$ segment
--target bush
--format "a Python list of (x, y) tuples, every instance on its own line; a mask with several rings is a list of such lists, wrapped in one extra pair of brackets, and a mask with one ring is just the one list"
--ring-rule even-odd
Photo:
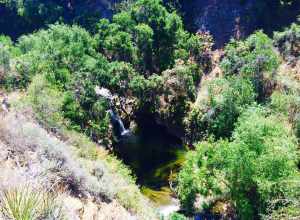
[(194, 65), (186, 65), (178, 63), (171, 69), (165, 70), (162, 74), (162, 87), (161, 91), (156, 92), (160, 95), (158, 107), (154, 110), (159, 114), (160, 118), (166, 122), (170, 125), (175, 126), (179, 129), (182, 129), (183, 125), (183, 120), (189, 110), (189, 104), (195, 101), (196, 95), (196, 86), (202, 74)]
[[(221, 165), (221, 159), (218, 150), (221, 146), (225, 146), (229, 143), (225, 141), (220, 141), (215, 143), (211, 142), (205, 142), (199, 143), (196, 147), (196, 151), (190, 151), (186, 156), (187, 159), (177, 177), (178, 184), (176, 188), (176, 192), (181, 203), (182, 208), (186, 213), (191, 214), (195, 209), (200, 207), (195, 207), (195, 202), (198, 195), (199, 194), (205, 197), (216, 196), (222, 193), (222, 189), (225, 190), (222, 186), (222, 181), (223, 175), (222, 171), (218, 171), (216, 168)], [(206, 207), (206, 203), (202, 205)]]
[(226, 76), (227, 75), (236, 75), (238, 74), (251, 80), (255, 89), (255, 91), (258, 95), (258, 100), (263, 100), (265, 95), (264, 84), (266, 80), (272, 80), (273, 73), (277, 68), (279, 64), (279, 60), (278, 57), (273, 49), (272, 40), (268, 36), (261, 32), (257, 32), (251, 35), (244, 41), (231, 41), (225, 48), (225, 56), (221, 63), (221, 66)]
[(170, 215), (169, 219), (172, 220), (186, 220), (187, 218), (183, 215), (178, 213), (174, 213)]
[(18, 60), (17, 70), (19, 71), (21, 79), (20, 80), (22, 86), (26, 86), (31, 80), (34, 75), (43, 73), (47, 74), (49, 80), (54, 83), (66, 88), (75, 76), (71, 76), (70, 73), (74, 74), (75, 72), (84, 71), (92, 71), (92, 69), (96, 64), (95, 58), (97, 58), (95, 48), (94, 50), (95, 43), (89, 33), (83, 29), (77, 26), (70, 27), (65, 25), (50, 25), (49, 29), (40, 31), (30, 35), (20, 37), (17, 46), (20, 50), (22, 54)]
[(48, 127), (56, 127), (58, 122), (60, 123), (64, 122), (62, 114), (63, 97), (63, 93), (50, 84), (46, 79), (44, 75), (38, 75), (33, 78), (33, 82), (30, 85), (28, 89), (28, 98), (38, 118), (42, 121), (47, 124)]
[(274, 35), (274, 44), (279, 50), (285, 60), (290, 61), (296, 61), (299, 59), (300, 55), (300, 29), (300, 25), (296, 24), (292, 24), (289, 28), (287, 28), (282, 32), (275, 32)]
[(268, 116), (265, 109), (251, 107), (245, 112), (240, 117), (233, 135), (232, 142), (221, 140), (217, 142), (202, 142), (196, 146), (196, 150), (189, 153), (185, 164), (178, 177), (177, 193), (184, 209), (189, 212), (193, 211), (194, 203), (198, 194), (207, 197), (218, 197), (222, 196), (226, 199), (233, 202), (241, 219), (250, 219), (257, 218), (262, 214), (266, 214), (269, 203), (279, 197), (287, 199), (291, 198), (297, 191), (293, 190), (291, 182), (300, 178), (296, 164), (297, 160), (297, 146), (296, 141), (290, 130), (285, 126), (277, 116)]
[(223, 137), (229, 137), (234, 129), (235, 122), (236, 122), (238, 117), (242, 112), (248, 106), (254, 103), (256, 95), (251, 83), (249, 80), (238, 77), (232, 77), (224, 81), (220, 80), (217, 80), (213, 83), (211, 85), (209, 89), (210, 109), (210, 113), (207, 114), (208, 126), (208, 133), (215, 135), (216, 138)]
[(270, 106), (277, 114), (281, 114), (287, 117), (290, 123), (293, 127), (296, 135), (299, 139), (300, 137), (300, 101), (298, 93), (295, 91), (286, 91), (288, 92), (282, 91), (276, 91), (272, 94), (271, 99)]
[(248, 106), (255, 102), (256, 95), (250, 80), (244, 78), (240, 76), (233, 76), (231, 77), (215, 79), (208, 86), (208, 94), (207, 101), (205, 101), (195, 105), (185, 120), (185, 124), (187, 132), (187, 137), (191, 143), (209, 135), (213, 135), (217, 138), (226, 137), (230, 137), (231, 135), (238, 117), (243, 111)]
[(13, 58), (14, 54), (14, 47), (12, 42), (10, 38), (6, 36), (0, 35), (0, 85), (5, 85), (7, 82), (6, 78), (7, 78), (9, 73), (11, 70), (11, 59)]
[[(33, 81), (29, 91), (34, 108), (38, 113), (41, 119), (50, 119), (45, 121), (54, 124), (53, 120), (60, 121), (64, 118), (70, 122), (69, 124), (71, 128), (83, 131), (95, 140), (103, 139), (103, 144), (108, 145), (108, 128), (109, 120), (106, 113), (109, 104), (105, 100), (97, 99), (94, 89), (96, 85), (113, 87), (115, 85), (110, 85), (118, 80), (117, 76), (126, 71), (125, 67), (117, 69), (120, 65), (112, 64), (112, 66), (116, 66), (116, 75), (109, 69), (108, 63), (105, 58), (95, 52), (95, 42), (88, 32), (77, 26), (70, 27), (65, 25), (51, 25), (48, 30), (42, 30), (36, 33), (26, 36), (21, 37), (17, 46), (23, 55), (17, 57), (17, 65), (18, 75), (15, 76), (15, 80), (9, 80), (20, 87), (27, 87), (30, 82)], [(120, 91), (122, 85), (116, 85)]]

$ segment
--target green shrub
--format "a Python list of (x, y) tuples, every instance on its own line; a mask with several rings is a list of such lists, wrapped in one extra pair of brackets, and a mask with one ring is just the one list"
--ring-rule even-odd
[(296, 24), (292, 24), (292, 25), (281, 32), (275, 32), (274, 35), (274, 44), (279, 50), (285, 60), (290, 61), (296, 61), (299, 59), (300, 55), (299, 49), (300, 47), (300, 25)]
[(160, 95), (159, 103), (155, 111), (159, 113), (161, 119), (167, 121), (170, 125), (176, 126), (181, 130), (183, 126), (183, 119), (187, 114), (189, 110), (189, 106), (196, 98), (196, 86), (202, 74), (202, 72), (198, 70), (198, 68), (193, 65), (186, 65), (178, 63), (171, 69), (165, 70), (162, 74), (162, 83), (161, 90), (156, 93)]
[(233, 77), (226, 80), (217, 80), (213, 83), (211, 85), (209, 89), (210, 109), (211, 113), (207, 113), (208, 121), (208, 134), (214, 134), (217, 138), (222, 137), (230, 137), (231, 133), (234, 129), (235, 122), (236, 122), (238, 117), (247, 106), (251, 105), (255, 100), (256, 95), (251, 83), (249, 80), (238, 77)]
[(297, 160), (297, 146), (296, 141), (290, 130), (282, 123), (281, 118), (273, 115), (268, 116), (266, 109), (256, 108), (251, 107), (245, 112), (240, 117), (233, 135), (232, 142), (221, 140), (217, 142), (202, 142), (196, 146), (196, 150), (189, 153), (186, 163), (179, 174), (178, 179), (177, 193), (181, 202), (183, 208), (188, 212), (193, 211), (194, 203), (198, 194), (207, 197), (218, 197), (222, 196), (226, 199), (233, 202), (241, 219), (250, 219), (257, 218), (262, 214), (266, 214), (269, 203), (278, 198), (290, 199), (297, 191), (293, 190), (291, 182), (300, 178), (296, 164)]
[(231, 41), (225, 48), (225, 56), (221, 63), (221, 66), (226, 76), (227, 75), (235, 75), (239, 74), (250, 79), (253, 84), (259, 100), (263, 100), (265, 94), (264, 87), (264, 82), (267, 80), (272, 80), (273, 73), (277, 68), (279, 64), (279, 60), (277, 55), (273, 49), (272, 40), (268, 36), (261, 32), (257, 32), (251, 35), (244, 41)]
[(276, 91), (272, 94), (271, 99), (270, 106), (274, 111), (287, 117), (289, 121), (293, 127), (296, 135), (299, 139), (300, 137), (300, 100), (299, 96), (297, 92), (289, 91), (288, 92), (282, 91)]
[(44, 75), (38, 75), (33, 78), (33, 82), (30, 85), (28, 89), (28, 98), (31, 103), (32, 107), (39, 119), (45, 123), (50, 127), (56, 127), (56, 124), (63, 123), (64, 120), (62, 114), (63, 97), (63, 93), (50, 84), (47, 80)]
[(216, 196), (226, 189), (222, 186), (224, 175), (221, 170), (217, 170), (218, 166), (221, 168), (222, 161), (218, 150), (222, 147), (219, 146), (227, 146), (228, 142), (224, 141), (220, 141), (215, 143), (211, 142), (205, 142), (199, 143), (196, 147), (196, 151), (190, 151), (186, 156), (187, 159), (180, 172), (177, 178), (178, 184), (176, 188), (176, 192), (181, 203), (182, 209), (187, 213), (191, 214), (195, 209), (194, 204), (196, 200), (198, 194), (199, 194), (205, 197)]
[(300, 185), (300, 181), (299, 177), (294, 179), (290, 179), (285, 182), (286, 185), (288, 185), (289, 193), (289, 197), (279, 196), (276, 198), (270, 201), (268, 205), (266, 214), (262, 215), (262, 219), (267, 220), (280, 220), (299, 219), (300, 215), (300, 193), (299, 189)]
[(172, 220), (186, 220), (187, 218), (183, 215), (178, 213), (174, 213), (170, 215), (169, 219)]
[(12, 53), (11, 48), (13, 47), (12, 42), (10, 38), (2, 35), (0, 35), (0, 86), (1, 84), (3, 85), (5, 84), (5, 80), (7, 77), (8, 73), (11, 69), (11, 58), (12, 56), (11, 51)]
[(226, 137), (230, 137), (231, 135), (238, 117), (246, 107), (255, 102), (256, 95), (250, 80), (244, 78), (240, 76), (232, 76), (234, 77), (221, 78), (213, 80), (208, 87), (208, 100), (195, 105), (192, 110), (185, 119), (185, 124), (187, 132), (187, 137), (191, 143), (209, 135), (213, 135), (217, 138)]
[(49, 29), (40, 31), (33, 34), (21, 37), (18, 41), (17, 47), (19, 48), (22, 54), (19, 58), (17, 68), (21, 78), (24, 82), (21, 85), (23, 86), (30, 82), (33, 75), (44, 73), (48, 75), (49, 79), (52, 79), (52, 82), (62, 86), (67, 87), (72, 78), (68, 77), (72, 73), (82, 70), (91, 71), (95, 64), (92, 60), (97, 58), (95, 48), (94, 50), (95, 43), (89, 33), (83, 29), (77, 26), (70, 27), (65, 25), (50, 25)]

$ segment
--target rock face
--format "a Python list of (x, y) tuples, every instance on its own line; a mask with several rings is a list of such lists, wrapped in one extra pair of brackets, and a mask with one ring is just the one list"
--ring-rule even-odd
[(217, 47), (224, 44), (226, 42), (233, 36), (240, 37), (248, 33), (255, 28), (254, 22), (249, 22), (244, 18), (247, 16), (251, 16), (251, 9), (254, 5), (253, 1), (248, 1), (244, 4), (240, 4), (241, 1), (237, 0), (212, 0), (206, 1), (200, 0), (196, 0), (191, 2), (189, 6), (185, 6), (185, 10), (190, 7), (194, 7), (193, 16), (193, 21), (189, 21), (195, 25), (198, 30), (203, 31), (207, 31), (211, 33), (214, 37), (215, 42)]
[[(287, 25), (292, 22), (295, 21), (300, 12), (300, 1), (294, 1), (289, 5), (280, 5), (280, 1), (272, 1), (268, 0), (264, 1), (254, 0), (186, 0), (181, 2), (181, 9), (185, 19), (185, 24), (190, 30), (197, 31), (209, 31), (213, 36), (217, 47), (221, 47), (232, 37), (240, 38), (248, 35), (258, 29), (264, 29), (267, 33), (271, 33), (275, 30)], [(273, 22), (275, 18), (277, 22)]]

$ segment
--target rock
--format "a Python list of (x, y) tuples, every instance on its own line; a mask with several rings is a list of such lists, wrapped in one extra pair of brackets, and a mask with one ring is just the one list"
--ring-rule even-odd
[(63, 206), (64, 212), (66, 219), (78, 220), (82, 219), (80, 217), (84, 207), (82, 202), (78, 199), (70, 196), (66, 196), (68, 197), (63, 198)]
[(89, 200), (84, 202), (77, 198), (72, 197), (68, 195), (63, 195), (62, 198), (63, 208), (66, 219), (79, 220), (135, 220), (137, 219), (133, 216), (116, 201), (115, 200), (110, 203), (103, 203), (97, 204)]
[(137, 220), (136, 217), (133, 216), (126, 210), (116, 201), (114, 200), (113, 202), (109, 203), (102, 203), (99, 211), (100, 215), (99, 215), (97, 220)]
[(98, 219), (98, 209), (97, 205), (90, 201), (89, 200), (85, 206), (84, 205), (83, 217), (82, 215), (82, 220), (94, 220)]
[(171, 203), (167, 205), (159, 207), (159, 212), (162, 216), (166, 218), (171, 214), (180, 210), (180, 204), (178, 200), (174, 198), (172, 198)]
[[(245, 37), (258, 29), (262, 29), (266, 32), (271, 34), (275, 29), (279, 29), (281, 26), (285, 26), (296, 20), (299, 13), (300, 3), (294, 0), (292, 4), (278, 7), (278, 1), (268, 1), (248, 0), (209, 0), (205, 1), (201, 0), (190, 0), (188, 1), (181, 1), (181, 10), (185, 18), (185, 23), (188, 28), (194, 31), (208, 31), (213, 35), (216, 47), (220, 48), (232, 38), (232, 37), (241, 38)], [(278, 22), (273, 22), (272, 18), (276, 18)]]

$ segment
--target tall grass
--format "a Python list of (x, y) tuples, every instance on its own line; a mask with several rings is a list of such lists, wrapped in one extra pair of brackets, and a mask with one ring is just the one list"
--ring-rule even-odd
[(63, 216), (61, 207), (56, 201), (55, 196), (41, 190), (35, 190), (28, 186), (21, 186), (21, 187), (4, 190), (0, 195), (0, 203), (1, 217), (5, 219), (22, 220), (27, 220), (50, 219), (54, 219), (58, 220), (63, 219)]

